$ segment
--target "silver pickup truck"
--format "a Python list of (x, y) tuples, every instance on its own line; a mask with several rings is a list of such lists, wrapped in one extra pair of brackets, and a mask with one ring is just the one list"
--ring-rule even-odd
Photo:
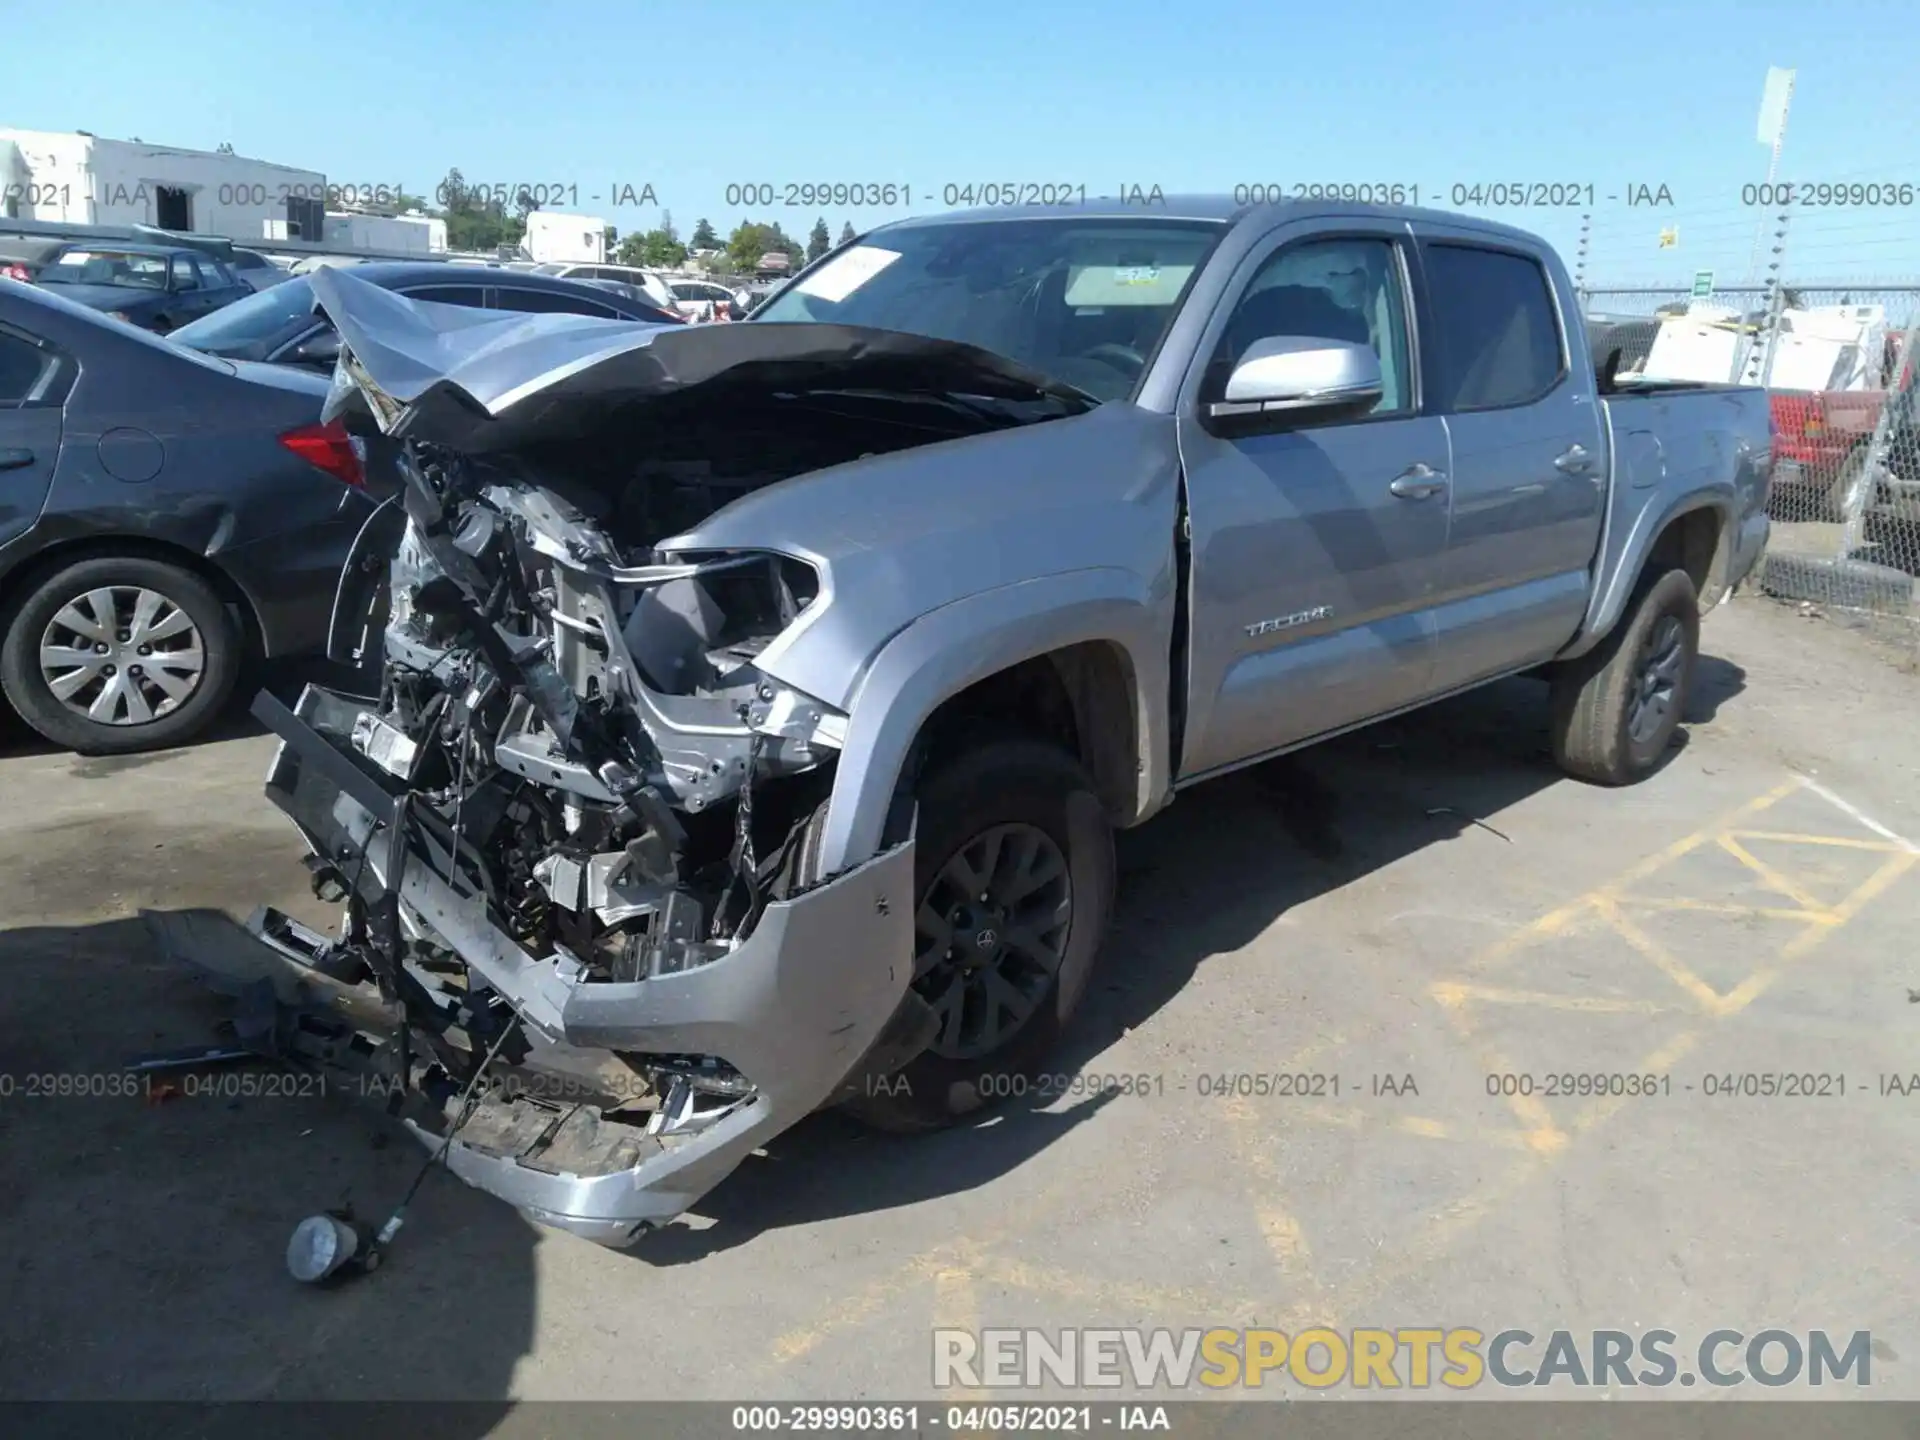
[(382, 503), (341, 586), (334, 647), (379, 672), (375, 696), (309, 688), (291, 710), (264, 696), (255, 711), (283, 738), (266, 788), (306, 836), (317, 889), (343, 902), (341, 933), (326, 938), (268, 910), (254, 928), (281, 964), (367, 1003), (352, 1048), (391, 1082), (395, 1111), (463, 1177), (543, 1222), (618, 1247), (678, 1215), (778, 1132), (835, 1103), (893, 1130), (939, 1126), (977, 1109), (1043, 1061), (1095, 973), (1115, 883), (1112, 832), (1143, 823), (1192, 785), (1506, 675), (1549, 677), (1555, 755), (1575, 777), (1621, 785), (1656, 771), (1680, 721), (1703, 615), (1751, 570), (1764, 545), (1772, 441), (1765, 393), (1733, 386), (1620, 387), (1595, 370), (1569, 275), (1547, 245), (1515, 229), (1432, 212), (1314, 204), (1244, 208), (1201, 198), (1157, 206), (962, 213), (892, 223), (814, 262), (742, 325), (662, 328), (562, 315), (506, 316), (413, 303), (330, 269), (313, 285), (344, 339), (329, 414), (364, 440)]

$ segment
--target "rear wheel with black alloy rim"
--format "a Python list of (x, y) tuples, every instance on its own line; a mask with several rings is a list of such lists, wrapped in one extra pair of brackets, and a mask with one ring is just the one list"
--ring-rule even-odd
[(983, 745), (937, 768), (918, 788), (919, 825), (916, 843), (916, 927), (913, 989), (934, 1013), (937, 1027), (927, 1048), (895, 1075), (870, 1084), (846, 1108), (877, 1128), (906, 1132), (937, 1128), (994, 1102), (1025, 1092), (1083, 995), (1102, 940), (1115, 882), (1111, 829), (1088, 777), (1072, 756), (1039, 741), (1009, 740)]
[(49, 741), (84, 754), (116, 754), (162, 748), (190, 738), (216, 716), (231, 694), (239, 669), (241, 637), (227, 606), (204, 580), (180, 567), (143, 557), (85, 559), (30, 580), (10, 610), (0, 645), (0, 686), (24, 722)]
[(1552, 683), (1554, 757), (1569, 774), (1597, 783), (1611, 785), (1631, 784), (1654, 772), (1669, 749), (1681, 720), (1698, 650), (1699, 604), (1693, 581), (1684, 570), (1651, 571), (1640, 580), (1621, 620), (1593, 650), (1556, 671)]

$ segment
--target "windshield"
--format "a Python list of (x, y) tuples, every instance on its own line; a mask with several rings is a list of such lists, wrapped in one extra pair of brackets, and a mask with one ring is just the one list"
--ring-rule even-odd
[(168, 257), (149, 253), (94, 249), (76, 249), (63, 252), (42, 270), (39, 277), (40, 283), (83, 284), (147, 290), (163, 290), (167, 287)]
[(313, 315), (314, 299), (309, 281), (296, 277), (241, 299), (173, 332), (171, 339), (198, 348), (224, 350), (269, 340), (293, 329)]
[(756, 312), (753, 323), (820, 322), (867, 326), (957, 341), (989, 350), (1106, 401), (1128, 395), (1169, 324), (1190, 281), (1226, 229), (1211, 221), (1047, 219), (940, 223), (887, 230), (834, 256)]

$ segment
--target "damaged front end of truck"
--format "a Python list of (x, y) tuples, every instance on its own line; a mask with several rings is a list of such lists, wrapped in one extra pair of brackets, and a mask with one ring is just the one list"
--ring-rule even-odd
[(764, 657), (831, 602), (830, 578), (796, 545), (704, 550), (683, 540), (705, 517), (761, 487), (834, 464), (1019, 423), (1020, 408), (1074, 403), (984, 352), (908, 336), (824, 326), (643, 327), (571, 316), (514, 316), (412, 304), (335, 269), (315, 276), (315, 290), (344, 342), (328, 414), (361, 437), (382, 502), (343, 578), (335, 619), (335, 655), (358, 650), (372, 695), (309, 686), (291, 709), (263, 695), (254, 711), (281, 739), (265, 790), (305, 836), (317, 894), (341, 902), (340, 933), (324, 938), (269, 910), (255, 920), (256, 934), (284, 963), (371, 998), (393, 1023), (355, 1036), (359, 1064), (379, 1076), (396, 1114), (460, 1176), (544, 1223), (617, 1247), (681, 1213), (777, 1132), (907, 1061), (928, 1043), (934, 1017), (912, 990), (914, 841), (906, 807), (876, 854), (823, 874), (818, 842), (849, 715), (763, 670)]

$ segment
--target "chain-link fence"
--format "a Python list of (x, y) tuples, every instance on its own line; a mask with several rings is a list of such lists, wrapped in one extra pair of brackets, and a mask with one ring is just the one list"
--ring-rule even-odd
[(1837, 619), (1873, 625), (1920, 655), (1916, 578), (1920, 573), (1920, 424), (1916, 424), (1916, 338), (1920, 336), (1920, 282), (1808, 284), (1770, 281), (1695, 294), (1682, 288), (1597, 286), (1584, 289), (1596, 365), (1612, 364), (1619, 375), (1759, 384), (1770, 390), (1775, 450), (1771, 545), (1757, 577), (1761, 591)]

